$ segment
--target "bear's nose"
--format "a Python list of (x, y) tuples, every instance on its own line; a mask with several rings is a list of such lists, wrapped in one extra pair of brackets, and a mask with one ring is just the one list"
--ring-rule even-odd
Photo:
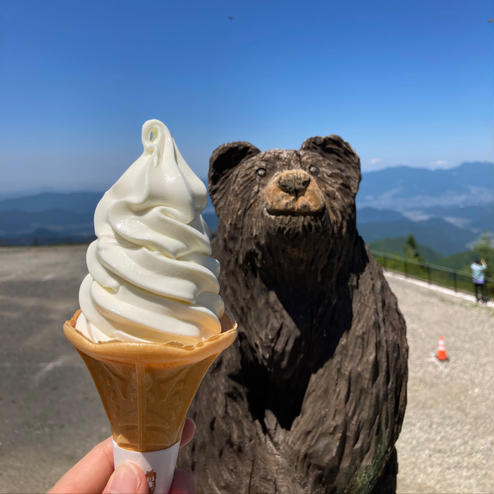
[(295, 196), (298, 196), (304, 193), (310, 183), (311, 179), (306, 173), (302, 172), (292, 171), (294, 172), (286, 172), (281, 175), (278, 179), (278, 186), (282, 191)]

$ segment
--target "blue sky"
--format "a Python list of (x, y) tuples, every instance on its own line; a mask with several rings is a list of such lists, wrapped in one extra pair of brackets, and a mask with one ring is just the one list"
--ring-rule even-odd
[(108, 188), (141, 153), (140, 126), (148, 118), (159, 118), (168, 125), (184, 157), (200, 176), (206, 176), (209, 156), (216, 146), (233, 140), (247, 140), (262, 149), (299, 147), (306, 138), (316, 135), (339, 134), (350, 143), (361, 157), (363, 171), (404, 164), (421, 167), (452, 167), (464, 161), (492, 161), (493, 112), (494, 24), (487, 21), (494, 16), (491, 0), (471, 2), (454, 0), (348, 1), (196, 1), (30, 1), (2, 2), (0, 17), (0, 192), (41, 187), (71, 190)]

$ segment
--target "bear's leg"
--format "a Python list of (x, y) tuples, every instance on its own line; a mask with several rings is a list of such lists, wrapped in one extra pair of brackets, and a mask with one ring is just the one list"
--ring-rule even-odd
[(372, 489), (372, 494), (396, 494), (398, 468), (397, 453), (396, 448), (394, 448), (385, 467), (384, 468), (381, 475), (378, 480), (373, 490)]

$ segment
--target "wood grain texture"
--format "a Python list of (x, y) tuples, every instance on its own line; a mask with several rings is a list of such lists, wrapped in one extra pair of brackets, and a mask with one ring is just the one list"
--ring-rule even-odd
[(360, 160), (348, 144), (337, 136), (308, 138), (299, 150), (275, 150), (263, 152), (246, 142), (226, 144), (214, 151), (210, 161), (210, 193), (220, 221), (213, 251), (221, 263), (220, 283), (227, 310), (235, 316), (239, 326), (239, 338), (212, 366), (193, 403), (191, 415), (199, 427), (192, 445), (182, 453), (181, 464), (193, 470), (198, 493), (393, 493), (396, 485), (397, 464), (395, 447), (405, 412), (408, 350), (405, 323), (381, 270), (359, 236), (355, 224), (355, 197), (360, 179)]

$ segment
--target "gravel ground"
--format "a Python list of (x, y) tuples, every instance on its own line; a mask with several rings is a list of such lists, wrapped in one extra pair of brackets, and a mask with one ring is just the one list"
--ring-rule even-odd
[[(78, 287), (85, 273), (85, 246), (41, 248), (0, 248), (0, 312), (2, 344), (0, 348), (0, 493), (25, 493), (44, 492), (93, 445), (111, 433), (98, 396), (82, 361), (62, 335), (62, 324), (76, 310)], [(388, 276), (407, 322), (410, 351), (409, 401), (404, 426), (398, 443), (399, 463), (398, 490), (400, 494), (425, 493), (489, 493), (494, 491), (493, 456), (493, 316), (492, 309), (416, 286), (407, 281)], [(433, 358), (440, 335), (444, 337), (450, 362), (440, 364)]]

